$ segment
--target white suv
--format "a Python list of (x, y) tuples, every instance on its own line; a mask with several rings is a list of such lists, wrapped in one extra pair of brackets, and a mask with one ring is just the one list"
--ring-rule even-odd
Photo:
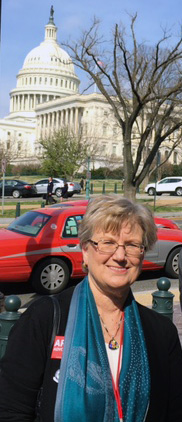
[(156, 183), (151, 183), (146, 186), (145, 189), (145, 193), (148, 193), (150, 196), (155, 194), (155, 190), (156, 188), (156, 193), (157, 195), (161, 195), (163, 193), (168, 193), (172, 195), (182, 196), (182, 177), (178, 176), (176, 177), (167, 177), (163, 179), (162, 179), (155, 184)]
[[(35, 186), (37, 193), (37, 195), (45, 195), (47, 192), (48, 178), (37, 181), (34, 185)], [(61, 197), (62, 191), (62, 189), (64, 185), (64, 180), (59, 178), (53, 178), (53, 194), (56, 194), (57, 197)], [(80, 193), (81, 191), (81, 187), (79, 183), (75, 182), (67, 182), (68, 184), (68, 197), (70, 197), (74, 195), (76, 193)]]

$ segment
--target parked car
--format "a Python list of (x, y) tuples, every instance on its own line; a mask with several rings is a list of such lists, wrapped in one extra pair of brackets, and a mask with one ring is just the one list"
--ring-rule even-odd
[(182, 196), (182, 177), (167, 177), (163, 179), (162, 179), (155, 184), (156, 183), (151, 183), (146, 186), (145, 188), (145, 192), (149, 195), (151, 196), (155, 194), (155, 190), (157, 195), (161, 195), (163, 193), (168, 193), (172, 195)]
[[(73, 207), (51, 208), (52, 207), (29, 211), (13, 221), (6, 229), (0, 229), (0, 282), (31, 282), (34, 290), (39, 293), (44, 294), (52, 294), (60, 292), (68, 284), (70, 277), (80, 277), (84, 275), (82, 265), (82, 255), (79, 243), (78, 232), (78, 226), (84, 215), (86, 207), (82, 206), (71, 206)], [(144, 270), (155, 270), (164, 268), (168, 276), (174, 278), (178, 278), (178, 259), (179, 253), (182, 247), (182, 230), (178, 230), (162, 228), (158, 228), (158, 240), (153, 249), (146, 253), (142, 268)]]
[[(5, 178), (4, 189), (4, 195), (7, 196), (12, 196), (17, 199), (17, 198), (22, 197), (31, 197), (36, 195), (36, 191), (35, 186), (26, 182), (19, 180), (6, 180)], [(2, 196), (3, 186), (3, 182), (1, 179), (0, 184), (0, 196)]]
[[(64, 185), (64, 179), (57, 178), (53, 178), (53, 195), (54, 193), (57, 197), (61, 197), (62, 189)], [(35, 184), (35, 186), (37, 193), (37, 195), (45, 195), (47, 192), (48, 178), (37, 181)], [(75, 193), (80, 194), (81, 192), (81, 187), (79, 183), (75, 182), (67, 182), (68, 184), (68, 197), (72, 197)]]
[[(158, 217), (154, 217), (155, 222), (157, 226), (157, 227), (181, 230), (177, 223), (169, 219)], [(90, 200), (83, 199), (81, 200), (75, 200), (67, 201), (59, 203), (50, 206), (53, 208), (74, 207), (72, 206), (87, 206)]]
[(176, 223), (173, 221), (169, 219), (158, 217), (154, 217), (155, 222), (157, 226), (158, 227), (163, 228), (174, 229), (181, 230), (177, 223)]

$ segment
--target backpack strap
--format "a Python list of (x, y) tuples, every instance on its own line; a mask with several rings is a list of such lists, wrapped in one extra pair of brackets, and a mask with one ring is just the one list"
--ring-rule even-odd
[(36, 417), (33, 422), (43, 422), (41, 416), (41, 405), (43, 397), (43, 389), (44, 381), (46, 377), (46, 373), (47, 373), (49, 367), (49, 363), (51, 356), (54, 340), (59, 331), (60, 322), (61, 318), (61, 314), (60, 305), (58, 300), (56, 296), (49, 296), (52, 302), (53, 308), (53, 313), (52, 332), (50, 342), (47, 349), (47, 364), (45, 368), (44, 376), (43, 380), (42, 385), (39, 390), (37, 397), (36, 408)]
[(59, 331), (60, 322), (61, 316), (61, 312), (60, 305), (56, 296), (54, 295), (55, 296), (50, 296), (51, 301), (52, 299), (53, 309), (53, 320), (52, 333), (50, 343), (48, 347), (48, 355), (47, 353), (48, 358), (51, 356), (53, 344), (54, 344), (54, 340)]

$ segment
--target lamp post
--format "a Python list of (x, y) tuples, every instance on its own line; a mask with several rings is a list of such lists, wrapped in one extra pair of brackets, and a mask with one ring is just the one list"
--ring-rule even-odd
[(156, 191), (158, 176), (158, 168), (160, 164), (160, 153), (161, 152), (157, 151), (157, 164), (155, 176), (155, 185), (154, 200), (154, 212), (156, 208)]
[(90, 167), (90, 157), (88, 157), (87, 162), (87, 170), (86, 185), (86, 199), (89, 199), (90, 197), (90, 180), (91, 176)]

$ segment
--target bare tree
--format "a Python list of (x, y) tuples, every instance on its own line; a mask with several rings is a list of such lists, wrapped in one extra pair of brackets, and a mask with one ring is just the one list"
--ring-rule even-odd
[[(137, 189), (150, 170), (159, 148), (172, 133), (177, 134), (182, 124), (182, 120), (180, 108), (181, 104), (182, 79), (181, 70), (182, 48), (182, 36), (179, 36), (175, 45), (171, 46), (171, 35), (164, 30), (161, 38), (154, 47), (150, 47), (139, 43), (136, 38), (135, 25), (137, 15), (131, 17), (130, 26), (130, 32), (127, 36), (124, 26), (116, 24), (112, 34), (112, 39), (107, 42), (104, 37), (99, 35), (100, 23), (95, 17), (90, 28), (82, 33), (78, 41), (64, 43), (68, 50), (73, 63), (88, 74), (91, 83), (95, 83), (101, 93), (106, 99), (113, 111), (116, 120), (122, 131), (124, 158), (125, 195), (134, 199)], [(132, 153), (133, 141), (133, 129), (138, 128), (137, 152), (134, 157)], [(147, 155), (144, 154), (147, 147)]]

